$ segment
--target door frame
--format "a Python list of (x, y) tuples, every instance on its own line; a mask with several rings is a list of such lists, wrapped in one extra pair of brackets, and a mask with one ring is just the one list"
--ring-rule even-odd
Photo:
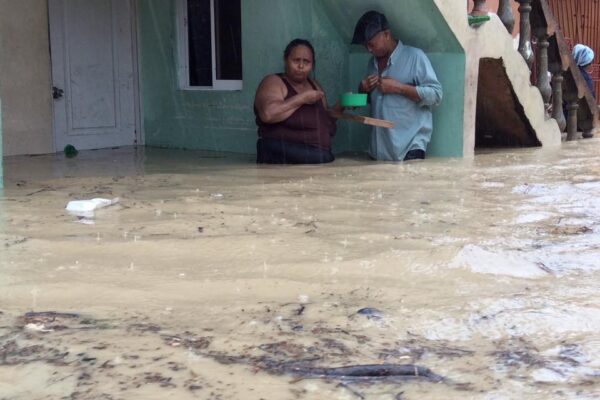
[(141, 73), (139, 61), (141, 57), (140, 52), (139, 39), (140, 35), (139, 28), (139, 16), (138, 9), (140, 0), (129, 0), (131, 4), (132, 16), (131, 14), (132, 44), (132, 51), (134, 78), (133, 76), (134, 85), (133, 89), (134, 101), (135, 134), (136, 146), (145, 146), (145, 139), (142, 115), (141, 89), (140, 80)]
[[(145, 139), (143, 123), (141, 116), (142, 114), (142, 108), (140, 84), (140, 66), (139, 61), (140, 57), (139, 34), (139, 23), (138, 4), (139, 0), (129, 0), (131, 13), (130, 17), (131, 21), (131, 45), (133, 69), (133, 85), (134, 115), (134, 126), (135, 132), (134, 137), (135, 143), (131, 144), (134, 146), (141, 146), (145, 145)], [(53, 150), (57, 153), (63, 150), (57, 148), (57, 136), (55, 115), (52, 111), (52, 136)], [(50, 51), (50, 72), (53, 67), (52, 56), (52, 49)], [(50, 18), (48, 18), (48, 29), (50, 33)], [(54, 109), (54, 101), (51, 108)], [(49, 47), (51, 48), (49, 36)], [(52, 79), (50, 84), (53, 84)]]

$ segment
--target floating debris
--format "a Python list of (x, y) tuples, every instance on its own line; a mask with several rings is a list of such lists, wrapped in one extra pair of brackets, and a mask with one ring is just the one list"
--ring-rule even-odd
[(424, 367), (411, 364), (372, 364), (370, 365), (357, 365), (325, 368), (321, 367), (289, 367), (284, 371), (289, 374), (298, 375), (307, 378), (332, 378), (346, 380), (355, 380), (368, 381), (381, 380), (412, 379), (410, 378), (422, 379), (434, 382), (440, 382), (445, 381), (443, 377), (434, 373), (429, 369)]
[(379, 310), (375, 308), (367, 307), (366, 308), (362, 308), (357, 311), (357, 315), (362, 315), (368, 318), (369, 319), (377, 320), (381, 320), (383, 317), (383, 313)]

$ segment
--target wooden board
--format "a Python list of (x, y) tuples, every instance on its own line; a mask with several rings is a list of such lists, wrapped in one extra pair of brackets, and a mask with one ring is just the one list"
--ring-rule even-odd
[(376, 126), (386, 128), (394, 128), (395, 124), (391, 121), (379, 119), (357, 115), (340, 112), (332, 111), (331, 114), (334, 117), (340, 119), (348, 120), (361, 123), (367, 125)]

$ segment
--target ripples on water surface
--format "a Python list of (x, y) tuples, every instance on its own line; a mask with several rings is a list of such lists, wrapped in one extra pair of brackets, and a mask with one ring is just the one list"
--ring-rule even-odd
[[(600, 141), (594, 139), (568, 144), (558, 151), (527, 150), (478, 155), (475, 160), (436, 160), (404, 164), (381, 164), (345, 157), (328, 166), (257, 167), (247, 160), (224, 159), (200, 153), (129, 149), (80, 153), (73, 161), (54, 156), (9, 158), (5, 161), (6, 187), (0, 200), (2, 252), (0, 263), (0, 399), (426, 399), (600, 399), (600, 164)], [(423, 380), (331, 381), (280, 374), (292, 365), (331, 367), (377, 363), (417, 364), (448, 378), (440, 384)], [(119, 204), (98, 211), (93, 219), (79, 219), (63, 212), (68, 200), (119, 197)], [(25, 316), (25, 312), (49, 310), (71, 314)], [(356, 311), (373, 307), (373, 313)]]

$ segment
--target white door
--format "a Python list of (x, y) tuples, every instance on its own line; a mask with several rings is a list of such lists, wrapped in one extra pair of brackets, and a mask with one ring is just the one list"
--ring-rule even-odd
[(130, 0), (49, 0), (49, 12), (54, 108), (54, 134), (56, 151), (62, 151), (67, 144), (72, 144), (78, 149), (94, 149), (136, 144), (136, 81), (132, 21), (132, 5)]

